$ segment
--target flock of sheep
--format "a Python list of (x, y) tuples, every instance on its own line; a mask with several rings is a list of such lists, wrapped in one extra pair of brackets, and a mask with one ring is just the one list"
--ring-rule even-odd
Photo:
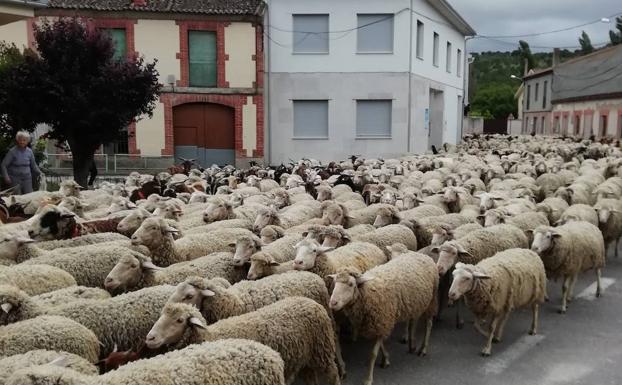
[[(475, 328), (487, 338), (481, 355), (491, 355), (491, 343), (502, 339), (504, 327), (513, 309), (528, 307), (533, 313), (530, 335), (537, 332), (539, 307), (546, 302), (557, 278), (562, 282), (561, 314), (567, 311), (578, 275), (592, 269), (597, 285), (595, 296), (601, 295), (600, 279), (608, 246), (616, 248), (622, 233), (622, 151), (611, 145), (559, 138), (478, 136), (436, 154), (406, 156), (399, 159), (353, 159), (324, 166), (311, 159), (273, 169), (254, 166), (247, 170), (213, 167), (180, 175), (130, 175), (124, 184), (103, 183), (97, 190), (83, 191), (72, 181), (63, 182), (59, 192), (38, 192), (6, 199), (10, 212), (22, 212), (27, 219), (0, 224), (0, 385), (173, 384), (279, 385), (295, 382), (339, 384), (347, 373), (340, 349), (340, 338), (374, 340), (365, 384), (371, 385), (378, 353), (381, 367), (390, 366), (389, 353), (384, 344), (398, 323), (404, 325), (403, 341), (410, 353), (427, 354), (435, 319), (451, 303), (460, 329), (464, 304), (475, 316)], [(418, 323), (426, 331), (420, 345), (414, 341)], [(147, 184), (169, 194), (145, 194)], [(209, 181), (220, 181), (213, 194), (207, 194)]]

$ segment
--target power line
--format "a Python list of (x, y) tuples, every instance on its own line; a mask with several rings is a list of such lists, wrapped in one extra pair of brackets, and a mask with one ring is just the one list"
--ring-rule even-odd
[[(582, 47), (580, 45), (572, 46), (538, 46), (530, 45), (530, 48), (541, 49), (553, 49), (557, 48), (562, 49), (578, 49)], [(511, 42), (489, 37), (479, 36), (480, 38), (491, 41), (507, 45), (518, 46), (519, 42)], [(608, 42), (601, 42), (599, 43), (591, 44), (595, 47), (604, 46), (610, 43)]]
[[(515, 38), (532, 37), (545, 35), (568, 31), (582, 27), (601, 22), (603, 19), (598, 19), (593, 21), (560, 29), (543, 32), (534, 33), (519, 35), (500, 35), (496, 36), (490, 35), (477, 35), (476, 38)], [(616, 17), (622, 15), (622, 11), (616, 13), (606, 17), (606, 18), (611, 19)]]

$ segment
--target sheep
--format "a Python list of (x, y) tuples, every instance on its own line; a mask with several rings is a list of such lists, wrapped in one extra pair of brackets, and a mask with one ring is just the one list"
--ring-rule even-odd
[(469, 191), (464, 188), (460, 187), (448, 187), (444, 189), (443, 197), (449, 208), (451, 213), (458, 213), (467, 205), (473, 204), (474, 200)]
[[(122, 219), (118, 224), (116, 230), (120, 233), (125, 235), (129, 237), (138, 229), (144, 220), (152, 216), (150, 212), (142, 208), (138, 208)], [(178, 238), (181, 233), (181, 231), (177, 222), (173, 220), (167, 220), (167, 223), (172, 227), (180, 231), (178, 233), (172, 234)]]
[(376, 227), (382, 227), (391, 224), (395, 224), (400, 222), (403, 220), (411, 221), (421, 218), (444, 215), (446, 212), (437, 206), (431, 205), (423, 205), (418, 207), (400, 212), (395, 207), (383, 208), (379, 210), (372, 224)]
[(24, 261), (22, 265), (49, 265), (62, 269), (72, 275), (78, 285), (93, 287), (102, 287), (104, 279), (109, 272), (123, 256), (143, 255), (142, 254), (129, 248), (116, 245), (96, 245), (83, 246), (69, 249), (61, 249), (56, 252), (50, 252), (46, 255)]
[(387, 247), (397, 242), (404, 243), (410, 250), (417, 251), (417, 239), (411, 229), (403, 225), (389, 225), (361, 235), (352, 237), (340, 226), (329, 226), (323, 231), (322, 236), (324, 240), (321, 246), (336, 248), (346, 245), (351, 241), (358, 241), (371, 243), (379, 247), (388, 257), (390, 253)]
[(553, 224), (557, 223), (560, 219), (564, 211), (568, 209), (569, 205), (566, 201), (560, 198), (555, 197), (551, 197), (545, 199), (541, 202), (536, 205), (536, 211), (543, 212), (548, 217), (549, 223)]
[(0, 384), (6, 384), (10, 376), (18, 370), (40, 365), (44, 365), (59, 359), (62, 359), (65, 367), (74, 371), (90, 376), (98, 375), (98, 368), (90, 362), (79, 356), (71, 353), (48, 350), (40, 349), (32, 350), (22, 354), (13, 355), (0, 360)]
[[(464, 296), (468, 306), (479, 320), (490, 320), (489, 332), (483, 333), (487, 338), (487, 342), (481, 353), (484, 356), (491, 356), (491, 345), (493, 341), (500, 342), (502, 338), (504, 327), (511, 311), (516, 308), (527, 307), (532, 307), (532, 321), (529, 334), (534, 336), (537, 332), (539, 305), (544, 302), (546, 295), (546, 277), (544, 265), (538, 255), (532, 251), (523, 249), (509, 249), (498, 253), (491, 257), (481, 261), (476, 265), (458, 263), (453, 273), (453, 282), (449, 291), (449, 298), (454, 301)], [(475, 326), (480, 329), (478, 321)]]
[[(198, 234), (205, 233), (217, 230), (221, 230), (227, 228), (235, 228), (242, 229), (251, 230), (254, 222), (244, 219), (229, 219), (211, 223), (206, 225), (202, 225), (191, 228), (184, 231), (184, 235)], [(176, 239), (182, 238), (178, 236)]]
[(45, 293), (60, 289), (71, 287), (76, 285), (76, 281), (72, 275), (62, 269), (46, 265), (17, 265), (0, 269), (0, 283), (16, 286), (30, 295), (36, 295)]
[(262, 205), (252, 204), (246, 204), (240, 207), (234, 209), (230, 202), (222, 198), (214, 197), (209, 202), (202, 214), (204, 223), (209, 223), (227, 219), (246, 219), (252, 221), (254, 221), (259, 211), (266, 207)]
[(82, 286), (73, 286), (52, 291), (43, 294), (35, 295), (31, 298), (39, 305), (49, 308), (58, 306), (62, 306), (70, 302), (79, 301), (85, 299), (106, 299), (110, 298), (110, 294), (106, 291), (102, 289)]
[(272, 275), (281, 274), (295, 270), (292, 261), (279, 262), (271, 255), (261, 252), (259, 252), (252, 255), (250, 259), (250, 266), (247, 275), (247, 280), (255, 280)]
[(560, 187), (564, 186), (564, 181), (559, 175), (551, 173), (546, 173), (539, 176), (536, 180), (536, 184), (541, 188), (542, 194), (546, 197), (551, 197)]
[(474, 264), (484, 259), (488, 258), (501, 251), (513, 248), (529, 248), (528, 240), (523, 231), (512, 225), (497, 225), (485, 228), (470, 233), (461, 238), (443, 243), (438, 249), (439, 257), (437, 264), (439, 275), (444, 275), (458, 262)]
[(433, 261), (427, 256), (409, 251), (393, 259), (385, 264), (372, 268), (364, 274), (346, 269), (342, 269), (336, 274), (329, 276), (336, 282), (330, 301), (330, 307), (335, 311), (342, 311), (360, 335), (375, 342), (372, 351), (365, 383), (370, 385), (373, 380), (373, 371), (378, 352), (382, 351), (381, 367), (389, 367), (389, 355), (383, 343), (389, 336), (397, 323), (407, 321), (408, 325), (405, 340), (408, 344), (409, 353), (416, 352), (415, 333), (418, 320), (423, 317), (426, 323), (424, 341), (419, 352), (420, 356), (427, 354), (433, 319), (437, 309), (437, 300), (438, 274)]
[(222, 277), (229, 282), (237, 282), (243, 280), (246, 276), (246, 269), (237, 268), (231, 263), (233, 254), (229, 252), (220, 252), (188, 261), (176, 263), (164, 268), (156, 266), (147, 256), (124, 256), (105, 278), (104, 287), (111, 292), (138, 290), (142, 288), (167, 284), (175, 285), (181, 282), (189, 276), (198, 275), (208, 278)]
[(385, 263), (387, 258), (383, 251), (378, 247), (370, 243), (360, 242), (353, 242), (334, 250), (330, 247), (323, 247), (317, 241), (305, 239), (296, 245), (297, 253), (293, 264), (295, 270), (306, 270), (317, 274), (324, 279), (327, 287), (330, 287), (331, 281), (328, 275), (337, 273), (338, 270), (345, 267), (356, 269), (362, 273), (375, 266)]
[(555, 225), (562, 225), (574, 221), (585, 221), (594, 225), (595, 226), (599, 226), (599, 220), (598, 215), (594, 208), (588, 205), (582, 204), (576, 204), (568, 207), (562, 214), (558, 222), (555, 223)]
[(281, 238), (285, 235), (285, 231), (282, 227), (274, 225), (268, 225), (261, 230), (260, 235), (261, 240), (263, 244), (269, 244)]
[(100, 376), (88, 376), (53, 364), (24, 368), (9, 374), (6, 385), (28, 385), (47, 384), (51, 381), (59, 385), (78, 385), (82, 384), (103, 385), (114, 385), (123, 384), (144, 385), (163, 384), (178, 380), (184, 383), (231, 385), (285, 385), (283, 361), (277, 352), (268, 347), (253, 341), (237, 339), (228, 339), (192, 346), (160, 356), (131, 363), (113, 371)]
[(595, 198), (585, 185), (579, 183), (575, 183), (567, 187), (561, 187), (555, 192), (554, 196), (560, 198), (564, 200), (570, 205), (576, 204), (580, 204), (593, 205), (595, 202)]
[[(329, 296), (324, 281), (316, 275), (308, 272), (295, 272), (287, 274), (275, 275), (259, 281), (243, 281), (230, 286), (224, 285), (219, 281), (192, 277), (177, 285), (176, 289), (169, 299), (168, 303), (187, 303), (198, 308), (208, 324), (227, 318), (247, 313), (289, 297), (305, 297), (313, 300), (324, 307), (329, 315), (331, 315), (328, 304)], [(342, 358), (337, 335), (335, 335), (336, 347), (336, 354), (340, 375), (345, 376), (345, 365)]]
[(385, 204), (373, 204), (368, 207), (353, 211), (349, 211), (345, 213), (346, 217), (343, 224), (345, 228), (353, 227), (357, 225), (364, 224), (374, 224), (374, 221), (378, 215), (378, 213), (384, 210), (392, 210), (397, 211), (394, 206)]
[[(259, 211), (254, 223), (253, 228), (257, 233), (264, 227), (268, 225), (276, 225), (285, 229), (302, 224), (307, 221), (314, 218), (319, 218), (321, 214), (320, 208), (316, 209), (306, 205), (297, 205), (291, 206), (285, 211), (279, 212), (274, 208), (265, 208)], [(310, 201), (312, 202), (319, 203), (315, 201)]]
[(412, 220), (414, 231), (417, 238), (417, 244), (420, 249), (431, 244), (434, 235), (434, 231), (438, 228), (441, 227), (446, 230), (451, 230), (465, 224), (475, 222), (475, 218), (468, 217), (461, 214), (457, 214), (448, 214), (436, 216), (431, 216)]
[(247, 185), (250, 187), (254, 187), (258, 188), (262, 192), (268, 192), (280, 188), (280, 185), (275, 181), (271, 179), (260, 179), (253, 175), (252, 175), (247, 178)]
[(544, 213), (538, 212), (529, 212), (513, 216), (508, 216), (500, 209), (493, 209), (486, 212), (485, 217), (485, 226), (488, 227), (501, 224), (507, 224), (516, 226), (524, 232), (528, 239), (529, 244), (531, 244), (533, 240), (533, 231), (539, 226), (549, 226), (549, 222)]
[(26, 353), (31, 350), (40, 349), (60, 350), (75, 354), (93, 363), (97, 361), (100, 350), (99, 342), (95, 334), (84, 326), (68, 318), (56, 316), (41, 316), (4, 326), (0, 326), (0, 356), (8, 356)]
[(141, 225), (141, 226), (132, 236), (132, 244), (137, 245), (145, 245), (149, 250), (154, 264), (161, 267), (165, 267), (175, 263), (181, 262), (210, 254), (215, 252), (228, 251), (230, 248), (229, 244), (241, 236), (247, 236), (253, 234), (247, 229), (229, 228), (202, 234), (192, 234), (175, 241), (171, 234), (176, 232), (177, 230), (169, 226), (163, 218), (147, 218)]
[(597, 212), (599, 220), (599, 227), (603, 235), (607, 250), (610, 245), (613, 244), (615, 252), (615, 257), (618, 257), (618, 247), (619, 241), (622, 236), (622, 202), (618, 199), (601, 199), (594, 206), (594, 208)]
[(252, 312), (225, 319), (208, 326), (198, 310), (193, 306), (181, 303), (170, 303), (165, 306), (160, 317), (146, 337), (146, 346), (153, 350), (164, 345), (179, 349), (191, 344), (227, 338), (246, 338), (262, 343), (272, 348), (280, 354), (285, 364), (285, 375), (286, 383), (290, 384), (299, 372), (306, 376), (326, 376), (330, 385), (335, 385), (340, 383), (335, 357), (336, 350), (331, 320), (323, 306), (310, 299), (301, 297), (290, 297)]
[(236, 250), (233, 259), (233, 266), (242, 267), (250, 262), (250, 257), (254, 254), (260, 251), (273, 256), (277, 262), (283, 262), (294, 259), (295, 255), (295, 251), (294, 247), (302, 238), (302, 234), (289, 234), (268, 245), (264, 246), (260, 239), (255, 235), (239, 237), (236, 241), (230, 245)]
[(428, 247), (431, 248), (435, 246), (439, 246), (445, 242), (448, 241), (461, 238), (463, 236), (471, 232), (481, 229), (483, 227), (478, 223), (467, 223), (467, 224), (459, 226), (453, 229), (445, 225), (436, 226), (432, 231), (432, 238)]
[(69, 303), (62, 306), (46, 307), (39, 304), (31, 297), (22, 291), (11, 286), (0, 286), (0, 305), (4, 311), (0, 315), (0, 325), (16, 323), (42, 315), (55, 315), (69, 318), (85, 326), (95, 333), (102, 346), (101, 351), (102, 356), (106, 356), (113, 351), (115, 344), (123, 351), (138, 346), (144, 338), (150, 328), (159, 316), (160, 311), (174, 290), (175, 286), (163, 285), (147, 288), (108, 299), (86, 299)]
[(567, 223), (558, 227), (552, 227), (542, 226), (537, 228), (534, 233), (534, 239), (531, 249), (539, 254), (544, 264), (548, 278), (552, 279), (563, 278), (562, 293), (562, 304), (559, 312), (563, 314), (567, 309), (567, 302), (572, 301), (574, 288), (579, 273), (592, 269), (596, 272), (596, 298), (601, 296), (601, 271), (605, 264), (605, 245), (603, 236), (598, 227), (588, 222), (579, 221)]

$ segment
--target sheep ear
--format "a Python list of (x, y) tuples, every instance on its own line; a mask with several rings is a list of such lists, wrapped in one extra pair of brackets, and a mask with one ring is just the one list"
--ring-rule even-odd
[(488, 275), (478, 272), (473, 272), (473, 274), (474, 278), (479, 279), (489, 279), (492, 278)]
[(552, 232), (552, 237), (555, 238), (561, 238), (562, 236), (561, 234), (556, 232)]
[(373, 280), (375, 278), (371, 276), (364, 276), (364, 275), (357, 278), (356, 277), (356, 282), (358, 286), (360, 286), (369, 281)]
[(336, 280), (337, 276), (337, 274), (330, 274), (328, 275), (327, 276), (327, 277), (334, 281)]
[(68, 356), (60, 356), (58, 357), (50, 362), (49, 361), (49, 365), (53, 365), (59, 367), (67, 367), (69, 364), (67, 357)]
[(440, 247), (436, 246), (433, 247), (429, 250), (433, 253), (435, 253), (435, 254), (440, 252)]
[(533, 236), (534, 232), (532, 229), (529, 229), (525, 230), (526, 233), (531, 236), (532, 234)]
[(152, 261), (146, 261), (142, 263), (142, 267), (146, 269), (155, 270), (163, 270), (163, 268), (155, 265)]
[(118, 350), (118, 345), (115, 343), (113, 347), (113, 352), (117, 352)]
[(318, 253), (324, 253), (335, 249), (334, 247), (320, 246), (316, 249)]
[(236, 247), (236, 243), (234, 242), (230, 243), (227, 245), (231, 248), (235, 248)]
[(274, 260), (272, 260), (268, 262), (268, 265), (271, 266), (279, 266), (280, 264), (280, 263)]
[(64, 213), (60, 215), (60, 218), (65, 219), (71, 218), (75, 217), (75, 214), (71, 213)]
[(12, 310), (13, 306), (12, 304), (7, 302), (8, 303), (2, 303), (0, 306), (0, 307), (4, 312), (8, 314), (11, 310)]
[(205, 329), (207, 328), (203, 321), (196, 317), (191, 317), (188, 322), (192, 326), (199, 327), (197, 328)]
[(214, 291), (206, 289), (202, 290), (201, 289), (201, 294), (205, 297), (211, 297), (215, 296), (216, 293)]
[(308, 231), (303, 231), (301, 235), (304, 237), (302, 238), (306, 238), (307, 237), (309, 233)]
[(18, 241), (16, 242), (21, 245), (35, 242), (36, 241), (30, 238), (24, 237), (18, 237), (14, 240)]

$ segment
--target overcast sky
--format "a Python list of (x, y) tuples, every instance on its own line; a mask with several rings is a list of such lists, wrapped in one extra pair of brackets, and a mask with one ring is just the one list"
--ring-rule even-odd
[[(503, 35), (518, 35), (551, 31), (585, 23), (615, 14), (622, 14), (622, 1), (617, 0), (448, 0), (454, 7), (476, 31), (480, 35), (496, 36)], [(551, 51), (546, 48), (535, 49), (536, 46), (549, 47), (563, 47), (578, 46), (578, 39), (583, 29), (589, 34), (593, 44), (609, 42), (608, 29), (615, 29), (615, 23), (612, 17), (610, 24), (598, 23), (564, 32), (534, 37), (522, 38), (530, 43), (533, 51)], [(502, 39), (510, 44), (481, 39), (468, 42), (470, 51), (510, 51), (515, 49), (520, 38)]]

